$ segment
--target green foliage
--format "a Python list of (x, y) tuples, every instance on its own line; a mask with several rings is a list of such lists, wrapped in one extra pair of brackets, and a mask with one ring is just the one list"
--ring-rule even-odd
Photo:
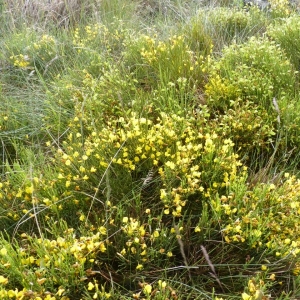
[[(10, 62), (14, 67), (31, 72), (39, 72), (45, 74), (53, 69), (57, 72), (54, 67), (60, 57), (58, 41), (52, 36), (46, 34), (40, 35), (33, 33), (29, 32), (25, 32), (25, 36), (19, 33), (15, 38), (19, 40), (19, 47), (15, 48), (15, 43), (12, 49), (8, 48), (7, 50), (9, 57)], [(30, 44), (28, 44), (28, 40), (32, 40)], [(24, 43), (26, 43), (26, 47), (24, 47)], [(26, 36), (27, 34), (30, 36)]]
[(257, 7), (253, 6), (247, 10), (238, 8), (218, 7), (207, 11), (205, 10), (200, 12), (198, 16), (204, 25), (206, 33), (210, 35), (213, 41), (216, 51), (221, 51), (224, 47), (229, 45), (234, 42), (237, 43), (241, 43), (247, 41), (249, 37), (259, 34), (268, 22), (263, 13), (261, 13)]
[[(241, 1), (219, 1), (200, 8), (199, 1), (105, 1), (69, 2), (65, 10), (75, 14), (62, 23), (63, 12), (50, 22), (51, 13), (43, 14), (54, 1), (31, 12), (35, 0), (17, 20), (10, 19), (18, 12), (4, 2), (0, 18), (9, 30), (1, 31), (0, 82), (0, 178), (0, 299), (68, 300), (73, 299), (244, 299), (299, 299), (300, 293), (299, 179), (299, 154), (299, 110), (297, 74), (298, 62), (296, 29), (299, 17), (291, 14), (285, 1), (271, 1), (271, 9), (263, 12), (256, 7), (242, 8)], [(21, 20), (25, 24), (19, 31)], [(78, 14), (86, 11), (87, 17)], [(35, 11), (37, 19), (31, 19)]]
[[(180, 35), (175, 35), (164, 41), (160, 41), (157, 37), (143, 36), (139, 37), (136, 41), (127, 41), (128, 45), (128, 49), (125, 53), (125, 65), (130, 65), (134, 72), (136, 72), (137, 80), (145, 84), (149, 88), (156, 88), (159, 83), (164, 87), (171, 83), (176, 84), (177, 79), (184, 78), (189, 80), (190, 85), (193, 85), (196, 81), (201, 83), (204, 75), (202, 69), (206, 62), (206, 57), (200, 54), (207, 52), (208, 42), (205, 46), (204, 44), (202, 49), (197, 49), (196, 51), (192, 51), (189, 40), (185, 40), (185, 37)], [(135, 64), (132, 64), (131, 58), (135, 59)]]
[(221, 135), (226, 136), (230, 136), (235, 145), (235, 149), (239, 149), (241, 156), (249, 154), (254, 149), (267, 149), (274, 140), (277, 130), (277, 125), (274, 116), (270, 115), (266, 109), (250, 101), (243, 101), (241, 100), (236, 102), (228, 108), (224, 114), (217, 115), (215, 119), (215, 127), (217, 132)]
[(291, 61), (294, 65), (296, 70), (299, 70), (300, 66), (300, 61), (299, 52), (300, 48), (299, 41), (299, 30), (297, 30), (300, 21), (298, 16), (296, 15), (290, 17), (283, 20), (278, 20), (269, 26), (268, 25), (267, 33), (276, 43), (280, 44), (280, 46), (285, 52), (287, 56)]
[(294, 93), (296, 79), (294, 69), (290, 62), (285, 56), (284, 52), (273, 42), (264, 39), (254, 37), (244, 44), (234, 44), (224, 49), (222, 57), (210, 67), (210, 77), (205, 90), (209, 102), (216, 108), (223, 108), (231, 104), (229, 103), (238, 99), (250, 100), (271, 112), (272, 106), (271, 102), (273, 97), (279, 98), (284, 95), (293, 95)]
[(281, 127), (283, 137), (284, 137), (282, 142), (286, 147), (288, 149), (294, 153), (295, 149), (299, 146), (300, 141), (297, 133), (299, 129), (300, 123), (300, 121), (299, 116), (297, 112), (299, 111), (299, 102), (298, 98), (294, 99), (288, 98), (289, 97), (282, 99), (280, 107), (281, 111), (282, 119), (282, 129)]

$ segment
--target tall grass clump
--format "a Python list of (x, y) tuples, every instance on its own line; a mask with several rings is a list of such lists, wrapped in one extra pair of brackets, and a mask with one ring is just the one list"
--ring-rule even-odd
[(62, 0), (46, 1), (37, 0), (29, 1), (3, 0), (1, 18), (6, 22), (7, 30), (21, 29), (24, 25), (43, 28), (56, 27), (60, 27), (65, 28), (76, 24), (93, 16), (93, 11), (99, 8), (98, 1), (88, 0), (83, 3), (77, 0), (72, 0), (68, 1)]
[(227, 7), (216, 7), (213, 9), (204, 9), (200, 11), (197, 17), (204, 26), (206, 33), (212, 37), (215, 48), (215, 51), (221, 51), (223, 47), (227, 46), (234, 42), (239, 44), (247, 41), (249, 37), (262, 34), (265, 27), (268, 23), (266, 16), (255, 6), (245, 9), (238, 7), (231, 8)]
[(288, 57), (294, 65), (296, 70), (299, 70), (300, 65), (299, 54), (299, 46), (298, 42), (299, 38), (299, 32), (297, 29), (299, 25), (299, 17), (296, 15), (294, 15), (284, 20), (279, 20), (269, 26), (267, 30), (267, 34), (277, 43), (279, 43), (281, 47), (286, 53)]

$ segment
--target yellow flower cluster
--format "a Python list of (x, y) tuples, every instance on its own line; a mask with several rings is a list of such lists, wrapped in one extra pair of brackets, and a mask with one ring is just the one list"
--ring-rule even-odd
[(213, 122), (216, 132), (225, 136), (230, 136), (235, 145), (239, 150), (240, 156), (243, 156), (244, 151), (247, 155), (253, 148), (259, 147), (261, 149), (267, 147), (274, 140), (276, 129), (274, 123), (274, 117), (269, 114), (267, 110), (254, 103), (249, 101), (245, 101), (241, 99), (237, 99), (235, 104), (227, 110), (226, 114), (219, 117)]
[(14, 65), (14, 66), (22, 68), (26, 68), (27, 67), (31, 64), (30, 59), (31, 58), (27, 55), (19, 54), (18, 55), (14, 55), (10, 57), (10, 60), (12, 60)]
[[(252, 248), (268, 248), (276, 252), (276, 256), (283, 257), (289, 256), (298, 257), (300, 252), (300, 235), (298, 234), (300, 221), (300, 204), (299, 200), (300, 184), (300, 180), (286, 173), (287, 180), (281, 186), (276, 188), (275, 184), (264, 184), (255, 188), (254, 191), (248, 191), (243, 196), (243, 202), (236, 198), (236, 194), (220, 197), (219, 207), (228, 217), (228, 223), (223, 231), (226, 242), (247, 242)], [(234, 189), (234, 183), (231, 187)]]
[(122, 21), (117, 21), (119, 24), (118, 28), (113, 31), (108, 30), (106, 26), (100, 23), (93, 24), (85, 26), (84, 29), (76, 28), (73, 35), (73, 43), (76, 48), (77, 52), (80, 53), (83, 51), (90, 51), (92, 47), (96, 45), (100, 45), (105, 51), (110, 52), (114, 50), (120, 46), (122, 42), (126, 35), (125, 29), (122, 28)]
[(99, 24), (95, 24), (93, 25), (88, 25), (84, 28), (84, 32), (82, 34), (79, 29), (80, 28), (76, 28), (74, 34), (73, 40), (73, 44), (77, 46), (78, 48), (78, 52), (80, 53), (84, 47), (88, 46), (91, 41), (94, 41), (101, 31), (104, 35), (108, 34), (108, 30), (106, 26)]
[(169, 283), (160, 279), (154, 284), (146, 283), (140, 283), (141, 289), (141, 291), (132, 295), (134, 299), (138, 299), (142, 296), (144, 298), (140, 298), (142, 299), (146, 299), (143, 296), (147, 296), (147, 299), (151, 299), (148, 297), (156, 297), (152, 299), (177, 299), (177, 296), (178, 297), (176, 292)]
[(248, 280), (248, 288), (247, 286), (248, 293), (246, 292), (242, 293), (242, 299), (245, 300), (251, 300), (260, 299), (264, 299), (264, 292), (263, 292), (265, 284), (263, 280), (259, 280), (255, 278)]
[[(140, 225), (140, 222), (137, 220), (132, 218), (124, 217), (123, 220), (123, 224), (122, 228), (123, 232), (130, 238), (126, 241), (126, 245), (127, 249), (125, 248), (124, 247), (120, 253), (123, 256), (130, 255), (137, 255), (141, 257), (141, 262), (145, 262), (148, 260), (147, 257), (147, 246), (146, 242), (149, 238), (146, 238), (146, 233), (148, 237), (150, 232), (146, 232), (146, 230), (145, 225)], [(143, 266), (140, 262), (136, 267), (137, 271), (143, 269)]]
[(46, 64), (56, 57), (58, 51), (57, 47), (57, 43), (56, 39), (52, 36), (48, 35), (43, 35), (39, 40), (30, 44), (22, 51), (24, 53), (15, 54), (10, 57), (10, 59), (16, 67), (23, 68), (28, 68), (28, 67), (32, 68), (36, 67), (38, 68), (44, 64)]
[(48, 62), (55, 57), (55, 56), (57, 52), (57, 43), (56, 39), (52, 36), (47, 35), (43, 35), (40, 40), (32, 44), (34, 45), (30, 46), (35, 50), (35, 55), (36, 55), (42, 60), (46, 62)]
[(64, 300), (69, 300), (71, 299), (65, 296), (59, 297), (61, 296), (54, 296), (50, 294), (41, 295), (38, 293), (34, 292), (30, 289), (25, 288), (21, 290), (17, 289), (17, 288), (13, 290), (12, 289), (8, 290), (2, 289), (0, 287), (0, 295), (1, 299), (13, 299), (20, 300), (27, 299), (46, 300), (59, 300), (57, 299)]
[[(176, 115), (168, 116), (164, 114), (154, 122), (144, 118), (137, 118), (134, 116), (127, 121), (123, 118), (112, 122), (110, 127), (105, 128), (99, 133), (99, 137), (93, 141), (98, 143), (95, 148), (91, 149), (92, 153), (100, 150), (99, 146), (107, 145), (108, 149), (100, 152), (108, 152), (109, 148), (112, 154), (119, 153), (110, 158), (114, 164), (122, 166), (129, 171), (133, 171), (145, 164), (157, 168), (162, 182), (162, 188), (160, 192), (160, 197), (165, 207), (165, 213), (171, 212), (175, 216), (181, 216), (182, 208), (185, 206), (188, 195), (198, 192), (204, 193), (208, 197), (211, 191), (221, 188), (226, 188), (235, 177), (240, 164), (232, 150), (233, 144), (230, 140), (219, 141), (217, 134), (201, 133), (201, 129), (195, 130), (195, 119), (187, 120)], [(103, 164), (103, 157), (99, 152), (98, 156), (100, 160), (97, 164)], [(211, 181), (210, 174), (215, 173), (214, 184), (210, 183)], [(174, 182), (174, 178), (178, 178), (176, 185), (170, 185), (170, 182)], [(86, 144), (90, 146), (94, 144), (87, 139)]]
[(290, 6), (290, 1), (288, 0), (269, 0), (269, 2), (271, 6), (272, 11), (274, 15), (274, 16), (281, 17), (288, 17), (291, 13), (292, 12)]
[[(191, 50), (191, 46), (187, 42), (183, 36), (174, 35), (166, 41), (159, 41), (154, 37), (144, 36), (142, 42), (142, 48), (140, 49), (140, 53), (143, 63), (151, 67), (158, 77), (161, 77), (161, 80), (166, 83), (171, 82), (175, 83), (178, 78), (192, 78), (197, 81), (196, 77), (198, 74), (198, 80), (201, 80), (201, 75), (206, 71), (207, 60), (209, 60), (209, 56), (205, 57)], [(212, 45), (210, 50), (212, 52)]]
[[(84, 270), (86, 269), (85, 265), (93, 263), (100, 253), (106, 252), (106, 241), (102, 234), (106, 234), (106, 230), (103, 226), (95, 234), (88, 236), (83, 236), (79, 238), (75, 238), (73, 229), (69, 228), (66, 233), (66, 237), (58, 237), (54, 240), (32, 237), (26, 234), (22, 234), (22, 241), (23, 247), (15, 250), (12, 249), (8, 250), (6, 245), (0, 249), (0, 260), (2, 267), (9, 271), (10, 269), (15, 267), (12, 258), (13, 251), (16, 251), (16, 257), (20, 257), (19, 268), (26, 271), (31, 280), (32, 289), (14, 290), (9, 289), (10, 285), (10, 281), (14, 282), (14, 280), (0, 275), (0, 291), (1, 299), (9, 298), (24, 299), (28, 296), (33, 296), (37, 299), (49, 300), (60, 299), (70, 299), (66, 295), (65, 286), (62, 285), (65, 279), (68, 281), (68, 278), (63, 279), (60, 274), (59, 270), (63, 270), (70, 273), (67, 277), (70, 275), (74, 280), (83, 280)], [(53, 282), (60, 286), (56, 292), (49, 293), (44, 287)], [(84, 278), (89, 291), (91, 288), (91, 282), (88, 278)], [(97, 281), (95, 279), (94, 284), (98, 287)], [(99, 295), (103, 292), (100, 288)], [(91, 279), (93, 274), (89, 274)], [(34, 248), (30, 247), (34, 244)]]
[(232, 84), (229, 80), (225, 78), (221, 78), (220, 74), (219, 76), (217, 69), (215, 72), (211, 71), (211, 77), (209, 81), (205, 86), (205, 92), (208, 97), (211, 101), (215, 101), (217, 102), (221, 100), (228, 99), (234, 99), (238, 98), (241, 94), (241, 90)]

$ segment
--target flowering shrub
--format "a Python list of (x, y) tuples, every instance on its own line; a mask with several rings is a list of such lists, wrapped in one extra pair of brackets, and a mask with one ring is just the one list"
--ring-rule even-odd
[[(226, 242), (235, 242), (240, 241), (250, 243), (250, 247), (267, 247), (276, 251), (277, 256), (285, 257), (291, 254), (296, 255), (300, 252), (299, 243), (299, 238), (295, 233), (292, 228), (297, 228), (298, 221), (299, 205), (297, 197), (300, 181), (286, 173), (287, 180), (281, 187), (277, 187), (273, 184), (258, 186), (252, 191), (248, 191), (239, 195), (243, 200), (236, 199), (235, 188), (232, 184), (232, 194), (227, 197), (224, 196), (219, 199), (220, 203), (216, 204), (217, 210), (224, 210), (232, 222), (226, 226), (224, 233)], [(290, 200), (284, 203), (283, 198)], [(262, 212), (257, 215), (257, 211)]]
[(123, 48), (123, 43), (125, 39), (129, 34), (129, 32), (123, 28), (122, 21), (115, 20), (115, 31), (108, 30), (107, 26), (100, 23), (90, 24), (92, 25), (87, 25), (83, 28), (76, 27), (73, 36), (73, 46), (78, 54), (78, 58), (81, 62), (85, 69), (93, 75), (98, 74), (102, 72), (103, 63), (108, 57), (112, 57), (115, 61), (115, 57), (119, 56)]
[(278, 20), (268, 26), (267, 31), (268, 36), (270, 36), (276, 43), (280, 44), (280, 47), (284, 50), (288, 57), (294, 65), (296, 70), (299, 70), (300, 65), (299, 52), (300, 47), (299, 40), (299, 31), (296, 29), (300, 26), (300, 21), (297, 15), (289, 17), (283, 20)]
[(212, 105), (217, 108), (219, 107), (223, 108), (229, 105), (231, 100), (234, 101), (238, 98), (250, 100), (257, 104), (261, 105), (271, 112), (272, 105), (271, 101), (273, 97), (280, 98), (281, 95), (290, 94), (294, 94), (295, 80), (295, 73), (291, 64), (281, 49), (273, 42), (256, 38), (252, 38), (247, 42), (240, 45), (234, 44), (224, 49), (222, 58), (212, 65), (210, 72), (210, 76), (205, 91)]
[(291, 3), (293, 1), (286, 0), (269, 0), (271, 11), (272, 17), (279, 18), (287, 17), (292, 14)]
[(13, 51), (13, 54), (9, 57), (14, 66), (24, 69), (32, 70), (36, 69), (41, 72), (46, 72), (51, 65), (58, 59), (59, 52), (59, 48), (57, 40), (52, 36), (45, 34), (40, 37), (33, 39), (30, 45), (18, 52)]
[[(191, 87), (195, 82), (202, 83), (204, 74), (203, 69), (207, 62), (207, 59), (202, 54), (200, 49), (196, 52), (191, 49), (191, 45), (186, 40), (184, 36), (180, 35), (175, 35), (164, 41), (159, 40), (157, 36), (151, 37), (145, 35), (136, 40), (133, 44), (132, 40), (127, 41), (128, 50), (125, 53), (125, 62), (130, 63), (128, 58), (135, 57), (135, 64), (133, 70), (136, 74), (138, 82), (143, 82), (144, 80), (146, 85), (155, 88), (157, 87), (157, 83), (161, 83), (162, 86), (166, 86), (170, 82), (176, 84), (176, 81), (180, 78), (185, 78), (189, 80)], [(203, 46), (203, 50), (206, 50), (207, 46)]]
[(239, 149), (239, 155), (242, 157), (249, 154), (252, 150), (268, 148), (275, 139), (278, 125), (273, 116), (269, 114), (267, 110), (252, 102), (239, 99), (237, 99), (235, 103), (226, 110), (226, 114), (217, 115), (215, 121), (215, 129), (218, 134), (225, 136), (230, 136), (235, 145), (235, 149)]
[[(88, 174), (93, 168), (92, 174), (98, 172), (98, 168), (105, 168), (112, 164), (113, 168), (124, 168), (130, 177), (140, 174), (145, 175), (151, 168), (155, 168), (159, 174), (162, 185), (160, 196), (166, 210), (174, 215), (181, 216), (181, 211), (189, 194), (200, 192), (208, 197), (211, 190), (218, 188), (226, 189), (232, 179), (236, 176), (237, 168), (240, 164), (237, 159), (237, 155), (232, 152), (233, 143), (229, 140), (219, 141), (217, 135), (197, 127), (196, 119), (187, 120), (181, 117), (163, 115), (156, 120), (152, 121), (145, 118), (139, 118), (132, 116), (127, 122), (123, 117), (109, 122), (107, 127), (103, 128), (100, 132), (94, 131), (81, 143), (81, 133), (71, 134), (65, 142), (65, 151), (58, 149), (58, 159), (66, 165), (79, 170), (81, 174), (74, 177), (67, 175), (70, 171), (67, 167), (66, 171), (61, 170), (60, 177), (63, 181), (67, 180), (70, 187), (95, 176)], [(175, 183), (170, 185), (171, 181)]]
[[(296, 37), (297, 16), (287, 17), (281, 7), (285, 2), (271, 1), (272, 11), (261, 11), (257, 8), (205, 8), (186, 18), (188, 13), (186, 0), (180, 13), (174, 10), (171, 15), (176, 15), (176, 24), (168, 24), (170, 16), (164, 16), (165, 9), (171, 10), (180, 4), (161, 5), (152, 22), (165, 18), (158, 29), (146, 28), (145, 23), (129, 28), (127, 21), (106, 18), (104, 9), (110, 9), (110, 16), (127, 9), (122, 0), (103, 0), (101, 16), (108, 22), (104, 23), (95, 22), (78, 24), (78, 28), (68, 28), (62, 33), (59, 28), (46, 34), (36, 30), (15, 33), (11, 36), (2, 31), (4, 38), (0, 77), (1, 95), (0, 124), (0, 227), (0, 299), (63, 299), (215, 299), (298, 299), (300, 294), (300, 268), (299, 203), (300, 181), (294, 174), (298, 173), (299, 119), (298, 83), (295, 70), (298, 54), (290, 49), (282, 50), (290, 32)], [(265, 32), (265, 24), (271, 24), (266, 31), (272, 41), (265, 36), (249, 37)], [(276, 20), (275, 9), (287, 18)], [(134, 11), (135, 1), (130, 1), (130, 10)]]

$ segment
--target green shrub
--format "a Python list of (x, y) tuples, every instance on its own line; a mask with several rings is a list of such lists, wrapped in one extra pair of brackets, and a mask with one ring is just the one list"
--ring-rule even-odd
[[(278, 44), (260, 36), (267, 24), (281, 25), (274, 11), (260, 11), (254, 7), (242, 10), (216, 7), (194, 10), (200, 1), (153, 1), (159, 8), (151, 14), (145, 11), (145, 18), (130, 13), (139, 11), (148, 1), (111, 1), (94, 2), (102, 21), (82, 22), (75, 28), (53, 30), (53, 23), (17, 31), (12, 28), (24, 19), (7, 24), (11, 31), (0, 34), (3, 38), (0, 66), (1, 103), (0, 114), (0, 223), (2, 230), (0, 237), (0, 299), (68, 300), (73, 299), (215, 299), (298, 299), (300, 294), (299, 270), (300, 238), (298, 232), (300, 209), (299, 199), (300, 181), (286, 170), (299, 171), (299, 158), (297, 150), (299, 145), (298, 88), (295, 69)], [(237, 2), (219, 1), (220, 5), (242, 5)], [(115, 16), (125, 17), (122, 22)]]
[(280, 46), (285, 52), (287, 56), (291, 61), (294, 65), (296, 70), (299, 70), (300, 66), (300, 46), (299, 42), (300, 34), (298, 29), (300, 25), (300, 18), (298, 15), (294, 15), (282, 20), (275, 20), (274, 24), (269, 25), (267, 29), (267, 33), (276, 43), (280, 44)]
[(208, 98), (208, 102), (214, 107), (224, 109), (229, 106), (231, 102), (239, 99), (250, 100), (271, 112), (273, 108), (272, 103), (273, 96), (279, 99), (284, 95), (293, 95), (295, 88), (295, 72), (293, 67), (281, 49), (274, 42), (259, 38), (252, 38), (247, 42), (240, 45), (234, 44), (224, 49), (222, 57), (211, 66), (209, 80), (206, 86), (205, 92)]
[[(50, 35), (45, 34), (41, 35), (36, 33), (29, 32), (29, 30), (23, 35), (19, 34), (14, 38), (20, 39), (17, 44), (10, 41), (7, 45), (7, 50), (9, 57), (10, 62), (14, 67), (22, 69), (28, 71), (28, 73), (38, 71), (44, 75), (52, 69), (56, 71), (55, 66), (57, 66), (57, 61), (59, 61), (61, 57), (60, 49), (56, 38)], [(23, 43), (23, 46), (26, 42), (26, 47), (22, 46)], [(16, 45), (20, 46), (22, 47), (16, 47)], [(30, 41), (30, 44), (27, 43)]]
[[(127, 41), (127, 49), (125, 53), (125, 65), (129, 67), (136, 75), (137, 80), (151, 88), (157, 88), (157, 84), (160, 84), (165, 87), (170, 83), (176, 84), (176, 81), (181, 78), (186, 78), (192, 87), (195, 82), (202, 83), (204, 76), (202, 69), (206, 62), (206, 58), (201, 54), (201, 50), (197, 48), (197, 52), (192, 51), (188, 40), (186, 41), (185, 37), (181, 35), (175, 35), (164, 41), (160, 41), (157, 37), (143, 36), (134, 41)], [(207, 45), (204, 45), (203, 52), (207, 51)], [(134, 62), (130, 60), (134, 58)]]
[(292, 12), (291, 1), (285, 0), (271, 0), (269, 1), (270, 5), (270, 10), (272, 18), (281, 18), (288, 17), (291, 13)]
[(262, 12), (255, 6), (249, 9), (248, 11), (235, 8), (216, 7), (215, 9), (206, 11), (201, 11), (198, 17), (204, 24), (206, 33), (212, 38), (215, 50), (218, 54), (224, 47), (229, 45), (233, 42), (238, 43), (242, 43), (248, 40), (249, 37), (254, 36), (262, 32), (268, 21)]
[(235, 149), (238, 149), (240, 156), (246, 158), (253, 150), (258, 149), (262, 150), (269, 148), (276, 138), (276, 133), (278, 129), (278, 125), (273, 115), (270, 115), (266, 109), (250, 101), (237, 100), (233, 105), (226, 109), (226, 113), (216, 117), (215, 121), (211, 122), (215, 124), (215, 129), (219, 134), (231, 138), (235, 145)]

